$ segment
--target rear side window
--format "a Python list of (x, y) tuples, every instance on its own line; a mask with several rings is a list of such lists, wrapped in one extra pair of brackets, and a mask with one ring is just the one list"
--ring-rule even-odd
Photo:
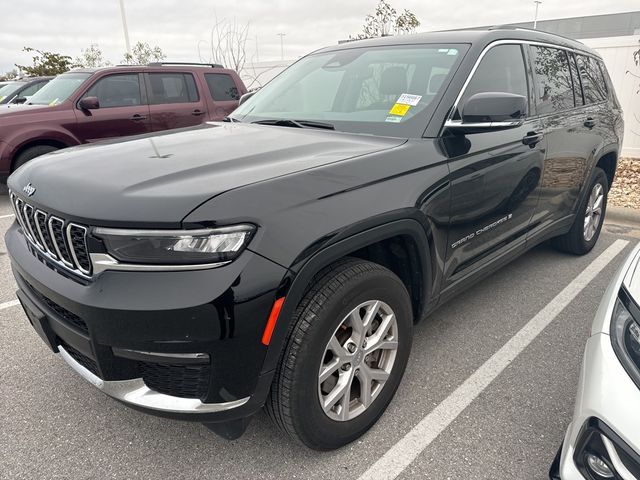
[(584, 101), (583, 96), (578, 70), (575, 57), (573, 54), (568, 54), (571, 73), (574, 89), (574, 101), (576, 106), (580, 106), (584, 105)]
[[(521, 45), (499, 45), (492, 48), (484, 55), (463, 95), (460, 106), (464, 105), (464, 101), (476, 93), (489, 92), (503, 92), (521, 95), (528, 99), (527, 81)], [(460, 118), (458, 111), (453, 118)]]
[(240, 95), (236, 85), (232, 77), (227, 74), (205, 74), (205, 78), (211, 95), (214, 101), (234, 101), (239, 99)]
[(577, 63), (583, 87), (585, 103), (588, 104), (600, 102), (606, 99), (607, 95), (606, 85), (604, 77), (596, 60), (590, 57), (581, 55), (577, 55)]
[(534, 71), (536, 79), (536, 98), (538, 113), (542, 115), (566, 110), (574, 107), (574, 101), (573, 84), (566, 51), (559, 49), (535, 46), (531, 46), (534, 66)]
[(136, 106), (141, 104), (141, 98), (139, 80), (138, 74), (115, 74), (104, 77), (96, 82), (87, 92), (83, 97), (97, 97), (100, 103), (100, 108), (108, 108), (130, 106)]
[(161, 104), (184, 103), (197, 102), (199, 99), (193, 75), (185, 73), (149, 73), (150, 95), (150, 104)]

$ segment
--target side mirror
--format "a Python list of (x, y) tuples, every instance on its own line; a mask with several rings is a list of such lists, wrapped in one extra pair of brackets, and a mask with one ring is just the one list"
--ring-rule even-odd
[(516, 127), (522, 124), (527, 112), (527, 100), (525, 96), (503, 92), (483, 92), (472, 95), (462, 106), (462, 121), (448, 121), (446, 126), (452, 128), (461, 130), (465, 133), (471, 133), (489, 130), (503, 129)]
[(86, 97), (81, 99), (78, 104), (79, 108), (86, 111), (90, 110), (99, 109), (100, 107), (99, 99), (96, 97), (90, 96), (92, 97)]
[(25, 97), (17, 97), (10, 103), (19, 104), (24, 104), (27, 100), (27, 98)]
[(254, 95), (259, 89), (255, 89), (244, 94), (240, 97), (238, 105), (240, 106), (241, 105)]

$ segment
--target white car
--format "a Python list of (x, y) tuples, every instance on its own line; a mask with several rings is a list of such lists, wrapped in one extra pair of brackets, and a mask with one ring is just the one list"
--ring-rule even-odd
[(640, 479), (640, 245), (638, 245), (620, 268), (606, 291), (595, 317), (585, 351), (573, 419), (566, 434), (563, 444), (550, 470), (550, 478), (566, 480)]

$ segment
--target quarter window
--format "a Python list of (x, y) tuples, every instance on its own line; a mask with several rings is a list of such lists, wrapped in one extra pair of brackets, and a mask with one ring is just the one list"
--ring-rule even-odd
[(151, 91), (150, 100), (150, 104), (167, 104), (197, 102), (198, 96), (193, 75), (181, 73), (149, 73), (149, 82)]
[(234, 101), (239, 99), (240, 95), (236, 85), (232, 77), (227, 74), (205, 74), (205, 78), (211, 95), (214, 101)]
[(97, 97), (100, 103), (100, 108), (105, 108), (131, 106), (136, 106), (141, 104), (141, 98), (138, 74), (118, 74), (105, 77), (97, 81), (87, 92), (83, 97)]
[(542, 115), (566, 110), (574, 107), (574, 100), (573, 85), (566, 51), (559, 49), (534, 46), (531, 48), (533, 55), (534, 69), (536, 80), (536, 98), (538, 113)]
[(607, 95), (606, 92), (605, 80), (599, 67), (596, 60), (590, 57), (581, 55), (577, 55), (577, 63), (583, 87), (585, 103), (587, 104), (596, 103), (605, 100)]
[[(463, 95), (460, 106), (464, 105), (464, 101), (475, 94), (485, 92), (500, 92), (516, 94), (528, 98), (526, 73), (524, 63), (524, 59), (520, 45), (499, 45), (492, 48), (484, 55)], [(461, 118), (458, 111), (453, 119)]]

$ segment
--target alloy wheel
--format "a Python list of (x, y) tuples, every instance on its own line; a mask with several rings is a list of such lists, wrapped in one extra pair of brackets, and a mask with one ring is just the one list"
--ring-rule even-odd
[(593, 187), (590, 195), (587, 204), (584, 220), (583, 231), (584, 239), (587, 243), (593, 238), (601, 222), (604, 202), (604, 189), (600, 183), (596, 183)]
[(363, 413), (372, 403), (380, 393), (389, 377), (395, 361), (398, 345), (398, 326), (395, 314), (388, 304), (378, 300), (370, 300), (359, 305), (345, 316), (326, 345), (318, 375), (318, 393), (321, 407), (327, 416), (336, 421), (348, 421)]

